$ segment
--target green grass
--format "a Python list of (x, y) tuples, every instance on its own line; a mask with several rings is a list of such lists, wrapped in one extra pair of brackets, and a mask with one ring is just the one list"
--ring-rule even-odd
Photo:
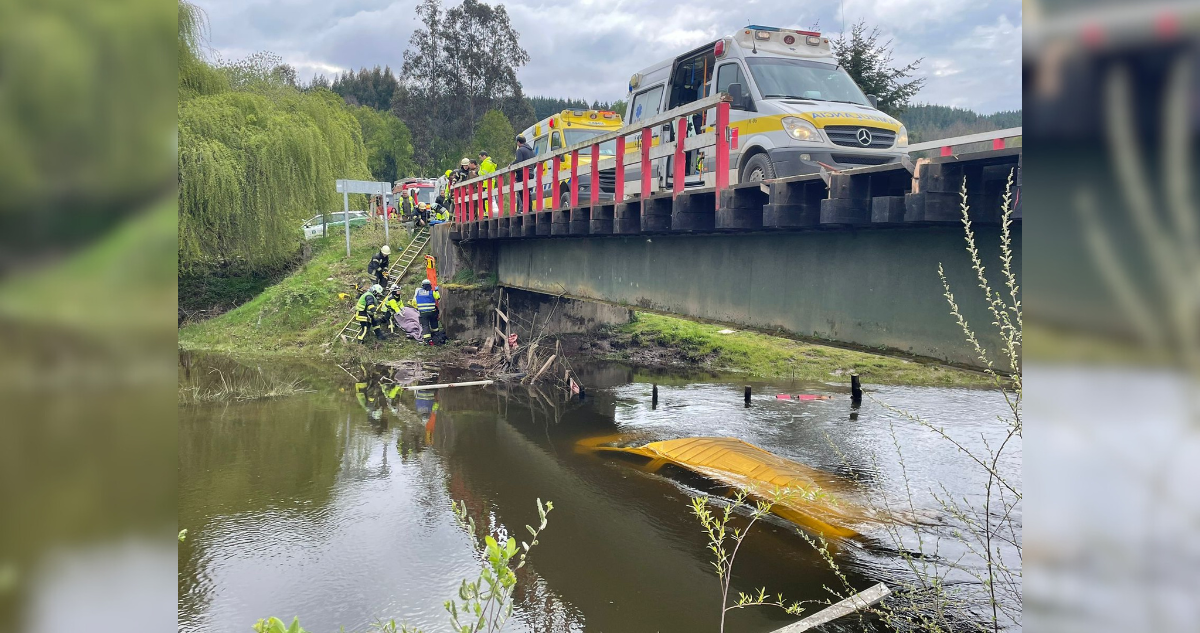
[(991, 384), (987, 377), (979, 373), (936, 364), (928, 364), (902, 358), (802, 342), (751, 331), (736, 331), (730, 334), (720, 334), (727, 326), (701, 323), (651, 313), (639, 312), (636, 320), (619, 328), (619, 332), (629, 336), (632, 347), (619, 353), (619, 357), (629, 357), (631, 350), (656, 346), (675, 350), (685, 362), (699, 363), (711, 370), (739, 372), (760, 377), (794, 377), (801, 380), (849, 382), (849, 374), (856, 373), (869, 383), (969, 386)]
[[(245, 355), (293, 355), (302, 356), (322, 354), (327, 348), (337, 355), (358, 359), (395, 358), (398, 350), (406, 348), (415, 353), (418, 346), (413, 342), (395, 336), (380, 345), (343, 344), (339, 342), (327, 347), (353, 315), (353, 308), (359, 294), (354, 287), (355, 283), (366, 284), (370, 281), (366, 273), (367, 262), (383, 242), (383, 229), (367, 226), (351, 230), (351, 256), (346, 258), (344, 234), (315, 240), (313, 257), (275, 285), (269, 287), (252, 300), (226, 313), (208, 320), (187, 325), (179, 331), (179, 343), (182, 348)], [(403, 228), (391, 232), (392, 260), (396, 261), (409, 239)], [(424, 269), (415, 265), (401, 285), (411, 295), (413, 281)]]

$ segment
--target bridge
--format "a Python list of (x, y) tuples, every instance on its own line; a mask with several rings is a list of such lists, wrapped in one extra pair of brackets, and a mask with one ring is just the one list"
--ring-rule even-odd
[[(646, 309), (867, 349), (900, 353), (978, 368), (980, 362), (949, 310), (937, 269), (941, 264), (962, 312), (988, 350), (1001, 346), (965, 247), (961, 208), (963, 185), (977, 245), (994, 287), (1000, 287), (1001, 199), (1011, 176), (1013, 265), (1019, 279), (1021, 254), (1020, 147), (1007, 147), (1019, 129), (914, 145), (903, 162), (732, 185), (731, 142), (726, 95), (719, 95), (657, 116), (638, 128), (626, 128), (455, 186), (453, 223), (435, 230), (470, 253), (482, 254), (503, 286)], [(512, 192), (542, 191), (544, 177), (548, 183), (570, 182), (570, 206), (537, 196), (527, 212), (512, 204)], [(588, 201), (579, 202), (579, 156), (590, 152), (590, 183), (612, 183), (612, 200), (601, 200), (599, 187), (589, 187)], [(685, 152), (703, 148), (716, 158), (714, 171), (687, 179)], [(598, 145), (615, 139), (616, 157), (602, 158)], [(626, 179), (632, 172), (640, 190), (626, 194)], [(700, 113), (716, 124), (688, 126)], [(571, 170), (559, 169), (565, 155), (571, 155)], [(638, 148), (626, 153), (628, 137), (634, 138)], [(491, 199), (492, 213), (484, 214), (484, 199)]]

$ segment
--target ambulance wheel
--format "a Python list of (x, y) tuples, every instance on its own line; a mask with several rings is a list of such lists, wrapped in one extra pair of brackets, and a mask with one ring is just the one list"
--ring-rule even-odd
[(759, 153), (754, 155), (743, 165), (739, 180), (741, 183), (767, 180), (776, 178), (776, 173), (773, 165), (767, 154), (763, 153)]
[(568, 190), (563, 190), (560, 195), (560, 209), (566, 209), (570, 207), (570, 194)]

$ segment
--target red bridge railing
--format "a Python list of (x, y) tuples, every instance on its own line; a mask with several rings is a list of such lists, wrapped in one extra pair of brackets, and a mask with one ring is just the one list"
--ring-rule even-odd
[[(654, 165), (665, 163), (667, 157), (672, 157), (671, 192), (675, 197), (684, 191), (687, 174), (686, 152), (712, 147), (713, 167), (711, 172), (701, 171), (698, 184), (715, 189), (718, 206), (721, 199), (720, 192), (728, 188), (730, 171), (729, 95), (721, 93), (637, 122), (636, 126), (629, 126), (497, 171), (492, 174), (456, 183), (451, 190), (454, 222), (460, 223), (544, 211), (543, 184), (550, 183), (549, 210), (561, 208), (559, 182), (567, 181), (570, 207), (579, 206), (579, 159), (582, 154), (590, 156), (589, 204), (600, 203), (600, 172), (613, 170), (615, 177), (613, 203), (620, 203), (626, 200), (626, 166), (637, 165), (640, 170), (640, 197), (644, 199), (653, 193), (652, 173)], [(609, 141), (615, 141), (615, 157), (601, 158), (600, 146)], [(569, 155), (571, 159), (570, 170), (562, 170), (562, 158)], [(663, 128), (669, 124), (675, 139), (671, 141)], [(631, 136), (638, 151), (628, 151)], [(695, 129), (696, 115), (700, 115), (700, 127)], [(514, 194), (520, 194), (521, 204), (516, 203)]]

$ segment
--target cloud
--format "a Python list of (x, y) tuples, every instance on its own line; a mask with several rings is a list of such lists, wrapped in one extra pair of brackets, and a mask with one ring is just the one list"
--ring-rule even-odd
[[(833, 0), (729, 3), (725, 0), (511, 0), (504, 3), (532, 61), (518, 72), (526, 93), (610, 101), (624, 97), (630, 74), (727, 34), (748, 23), (819, 29), (836, 38), (844, 19), (847, 26), (863, 18), (892, 41), (897, 63), (924, 57), (918, 73), (927, 81), (917, 101), (969, 107), (984, 112), (1021, 107), (1021, 7), (1018, 0)], [(306, 80), (315, 73), (330, 75), (338, 70), (388, 65), (398, 73), (403, 65), (403, 53), (417, 24), (415, 1), (361, 0), (331, 3), (321, 0), (196, 0), (210, 18), (213, 47), (225, 58), (237, 58), (261, 49), (280, 54)]]

